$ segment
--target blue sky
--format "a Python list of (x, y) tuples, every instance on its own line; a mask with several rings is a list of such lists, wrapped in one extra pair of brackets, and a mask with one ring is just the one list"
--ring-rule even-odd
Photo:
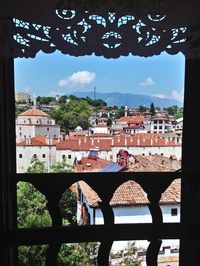
[(118, 92), (139, 94), (170, 98), (183, 101), (184, 75), (184, 56), (180, 53), (174, 56), (163, 53), (161, 55), (146, 58), (134, 56), (122, 57), (115, 59), (106, 59), (102, 57), (90, 56), (75, 57), (63, 55), (59, 52), (51, 54), (38, 53), (34, 59), (15, 59), (15, 88), (17, 92), (21, 91), (30, 93), (32, 96), (35, 92), (35, 96), (52, 96), (58, 93), (63, 95), (66, 94), (71, 94), (76, 91), (92, 91), (95, 86), (97, 92)]

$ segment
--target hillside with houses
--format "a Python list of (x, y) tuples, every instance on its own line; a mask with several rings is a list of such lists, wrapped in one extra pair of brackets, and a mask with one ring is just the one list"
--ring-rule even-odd
[[(63, 97), (47, 103), (45, 107), (34, 98), (32, 103), (26, 99), (24, 103), (17, 103), (18, 112), (16, 119), (16, 137), (17, 173), (26, 173), (34, 157), (44, 163), (47, 172), (51, 172), (52, 166), (63, 161), (72, 167), (75, 172), (125, 172), (172, 172), (180, 170), (181, 166), (182, 135), (183, 121), (179, 108), (174, 107), (162, 110), (151, 104), (150, 108), (139, 107), (133, 109), (126, 106), (119, 108), (107, 106), (104, 102), (90, 99), (80, 99), (76, 97)], [(147, 195), (135, 181), (128, 181), (120, 186), (115, 192), (110, 203), (113, 209), (116, 223), (125, 223), (151, 222), (151, 215), (148, 207), (149, 203)], [(77, 224), (103, 224), (103, 217), (99, 205), (100, 200), (95, 191), (82, 181), (75, 185), (77, 196)], [(180, 180), (175, 180), (163, 194), (160, 203), (163, 216), (165, 222), (179, 222), (180, 216)], [(170, 247), (169, 253), (174, 256), (174, 250), (178, 250), (178, 240), (165, 240), (161, 248)], [(147, 247), (146, 241), (138, 241), (137, 246), (144, 255)], [(122, 243), (116, 243), (112, 248), (117, 252), (125, 248)], [(171, 114), (171, 110), (176, 110), (176, 115)]]

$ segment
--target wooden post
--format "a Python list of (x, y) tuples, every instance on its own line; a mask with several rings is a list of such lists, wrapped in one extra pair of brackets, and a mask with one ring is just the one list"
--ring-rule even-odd
[[(182, 156), (182, 168), (183, 172), (182, 181), (182, 196), (181, 200), (182, 204), (181, 211), (181, 222), (184, 224), (188, 224), (190, 229), (192, 229), (192, 224), (200, 224), (200, 140), (199, 142), (200, 137), (198, 125), (199, 121), (200, 109), (199, 110), (200, 102), (200, 87), (199, 83), (200, 73), (200, 59), (186, 59), (185, 66), (185, 85), (184, 108), (184, 120), (183, 133)], [(200, 240), (196, 238), (197, 239), (187, 239), (181, 241), (180, 260), (180, 266), (196, 265), (200, 265)]]
[(0, 189), (1, 189), (0, 194), (0, 203), (1, 225), (1, 235), (2, 243), (4, 246), (0, 256), (0, 265), (10, 266), (13, 265), (17, 265), (17, 261), (16, 254), (15, 250), (9, 247), (9, 242), (7, 246), (6, 244), (8, 240), (7, 232), (8, 234), (9, 230), (16, 227), (16, 188), (15, 181), (13, 175), (16, 171), (16, 148), (15, 125), (15, 110), (14, 87), (14, 59), (6, 59), (0, 58), (0, 180), (1, 184)]

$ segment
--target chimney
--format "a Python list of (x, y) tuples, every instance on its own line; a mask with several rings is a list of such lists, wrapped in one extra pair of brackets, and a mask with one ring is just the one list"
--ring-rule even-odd
[(29, 139), (27, 138), (25, 138), (25, 144), (28, 145), (29, 143)]
[(31, 142), (31, 137), (29, 135), (28, 140), (28, 145), (29, 145), (33, 144)]
[(124, 141), (126, 147), (127, 145), (127, 136), (125, 134), (125, 143)]

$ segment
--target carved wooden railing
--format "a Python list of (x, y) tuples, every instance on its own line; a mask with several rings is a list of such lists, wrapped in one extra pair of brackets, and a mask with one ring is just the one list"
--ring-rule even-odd
[[(57, 265), (57, 257), (62, 243), (90, 242), (97, 241), (101, 243), (99, 248), (97, 260), (99, 266), (109, 266), (109, 255), (113, 242), (117, 240), (148, 240), (150, 243), (147, 250), (146, 259), (148, 266), (156, 266), (158, 253), (162, 242), (161, 239), (179, 239), (182, 232), (182, 227), (177, 223), (168, 224), (163, 223), (162, 212), (159, 206), (159, 201), (162, 194), (174, 180), (181, 177), (181, 171), (177, 172), (146, 172), (98, 173), (78, 173), (56, 174), (17, 174), (14, 178), (17, 184), (18, 181), (29, 182), (46, 197), (49, 213), (52, 219), (52, 227), (48, 228), (35, 228), (18, 229), (10, 231), (10, 236), (7, 240), (14, 245), (33, 245), (48, 244), (49, 246), (46, 256), (46, 265), (51, 266)], [(62, 219), (59, 207), (59, 203), (64, 192), (68, 188), (73, 184), (81, 180), (85, 181), (98, 195), (102, 201), (100, 207), (103, 214), (104, 221), (104, 225), (62, 226)], [(121, 185), (129, 180), (133, 180), (138, 183), (147, 194), (148, 199), (150, 203), (149, 207), (152, 218), (152, 224), (114, 224), (114, 216), (112, 208), (109, 204), (116, 189)]]

